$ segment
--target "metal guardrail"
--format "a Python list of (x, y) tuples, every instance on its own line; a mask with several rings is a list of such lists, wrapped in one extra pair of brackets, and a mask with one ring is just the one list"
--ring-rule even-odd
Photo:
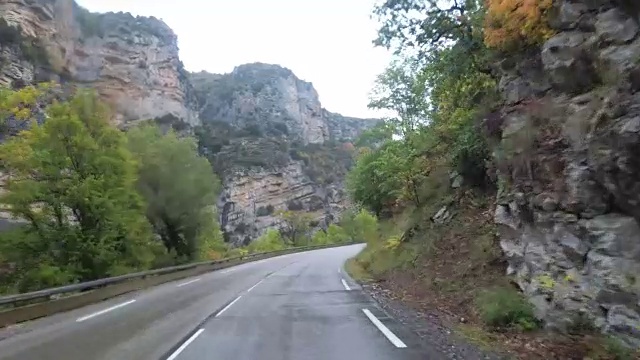
[[(199, 267), (236, 262), (244, 263), (254, 260), (292, 253), (325, 248), (356, 244), (352, 243), (311, 246), (299, 247), (267, 252), (250, 254), (243, 256), (218, 260), (187, 264), (134, 273), (91, 281), (19, 294), (4, 296), (0, 297), (0, 305), (16, 305), (28, 301), (39, 300), (43, 299), (45, 301), (50, 300), (52, 296), (89, 290), (122, 283), (131, 280), (195, 269)], [(222, 267), (214, 269), (215, 270), (222, 268)]]

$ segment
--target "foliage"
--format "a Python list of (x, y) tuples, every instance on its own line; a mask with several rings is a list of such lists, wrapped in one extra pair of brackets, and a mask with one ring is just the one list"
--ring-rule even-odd
[(493, 327), (509, 327), (514, 326), (524, 331), (528, 331), (533, 330), (539, 326), (533, 312), (533, 306), (526, 300), (522, 294), (511, 288), (498, 288), (485, 291), (478, 296), (477, 300), (477, 304), (480, 315), (485, 323)]
[(311, 214), (303, 212), (293, 211), (286, 211), (280, 210), (275, 213), (282, 221), (280, 232), (283, 238), (287, 241), (288, 245), (295, 246), (303, 246), (308, 245), (310, 225), (311, 221), (313, 220)]
[(310, 144), (304, 145), (293, 143), (289, 151), (289, 154), (293, 160), (299, 161), (303, 161), (303, 172), (313, 181), (320, 184), (329, 184), (334, 183), (345, 176), (353, 164), (352, 150), (342, 144), (330, 143), (320, 144)]
[(319, 245), (336, 244), (349, 242), (351, 239), (344, 229), (338, 225), (334, 224), (330, 224), (326, 230), (327, 231), (321, 230), (316, 232), (313, 237), (311, 243), (313, 245)]
[[(11, 258), (6, 260), (15, 265), (15, 272), (23, 275), (17, 282), (20, 290), (36, 288), (41, 285), (93, 279), (150, 266), (157, 246), (151, 237), (149, 225), (144, 216), (144, 205), (135, 188), (136, 165), (127, 149), (125, 135), (107, 124), (108, 112), (92, 93), (80, 92), (67, 102), (55, 102), (46, 109), (48, 120), (38, 127), (34, 113), (19, 115), (32, 126), (0, 146), (0, 162), (8, 177), (1, 201), (13, 216), (29, 221), (23, 231), (10, 237), (11, 247), (20, 250), (12, 252)], [(32, 109), (38, 96), (38, 89), (27, 88), (18, 92), (13, 98), (23, 100), (17, 107), (10, 108), (12, 101), (2, 102), (1, 114), (20, 113), (17, 109)]]
[(147, 218), (169, 251), (175, 251), (177, 256), (190, 261), (207, 258), (207, 252), (224, 250), (222, 236), (215, 218), (215, 202), (221, 187), (220, 181), (214, 174), (206, 158), (198, 156), (196, 143), (190, 138), (180, 138), (172, 130), (165, 135), (157, 126), (147, 125), (130, 130), (127, 134), (129, 150), (140, 160), (137, 185), (139, 191), (147, 202)]
[(341, 226), (352, 241), (364, 241), (368, 243), (374, 243), (378, 238), (378, 233), (379, 227), (378, 220), (375, 216), (364, 210), (361, 210), (356, 213), (350, 212), (343, 214), (340, 224)]
[(263, 206), (259, 207), (256, 211), (256, 216), (260, 217), (272, 215), (274, 211), (275, 210), (273, 205), (268, 205), (267, 207)]
[(246, 248), (249, 253), (255, 253), (273, 251), (285, 249), (287, 246), (279, 231), (276, 229), (269, 229), (268, 231), (256, 240), (250, 243)]
[(485, 19), (485, 42), (490, 48), (506, 49), (523, 46), (532, 45), (539, 45), (554, 34), (553, 30), (548, 26), (547, 16), (549, 11), (553, 5), (553, 0), (487, 0), (487, 15)]

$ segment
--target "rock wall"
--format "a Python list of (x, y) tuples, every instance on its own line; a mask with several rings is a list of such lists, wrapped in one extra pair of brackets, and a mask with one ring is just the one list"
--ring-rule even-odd
[(232, 73), (220, 75), (203, 72), (192, 74), (191, 79), (195, 87), (199, 89), (200, 116), (205, 121), (219, 121), (231, 124), (235, 127), (256, 129), (265, 134), (273, 134), (274, 130), (278, 130), (288, 138), (301, 141), (305, 144), (321, 144), (330, 140), (345, 140), (352, 139), (364, 129), (374, 124), (376, 120), (351, 118), (332, 113), (322, 108), (317, 92), (311, 83), (301, 80), (290, 70), (277, 65), (258, 63), (237, 66)]
[(555, 2), (551, 22), (557, 33), (539, 48), (519, 57), (512, 57), (499, 64), (501, 76), (500, 87), (507, 104), (492, 121), (501, 123), (495, 155), (499, 170), (500, 190), (495, 218), (501, 226), (501, 246), (508, 259), (509, 273), (514, 274), (518, 284), (535, 305), (539, 316), (551, 327), (566, 330), (594, 327), (616, 335), (631, 345), (640, 346), (640, 174), (640, 67), (639, 6), (632, 1), (579, 0)]
[(1, 0), (0, 5), (0, 17), (11, 27), (20, 29), (21, 38), (11, 42), (3, 40), (0, 46), (0, 86), (20, 86), (35, 82), (51, 80), (75, 86), (94, 88), (116, 111), (114, 122), (125, 127), (138, 120), (156, 119), (169, 123), (195, 125), (199, 124), (196, 101), (184, 67), (179, 59), (176, 34), (165, 24), (156, 18), (134, 17), (127, 13), (93, 14), (77, 6), (73, 0)]
[(319, 227), (325, 226), (339, 217), (341, 212), (349, 205), (343, 189), (344, 176), (352, 158), (345, 144), (354, 139), (365, 129), (375, 125), (378, 121), (345, 117), (323, 109), (313, 85), (299, 79), (288, 69), (275, 65), (256, 63), (238, 66), (231, 74), (218, 75), (202, 72), (191, 75), (201, 109), (200, 115), (209, 138), (203, 149), (221, 173), (224, 189), (218, 202), (221, 225), (226, 232), (228, 241), (240, 245), (255, 239), (269, 227), (279, 227), (279, 219), (273, 215), (278, 210), (304, 211), (312, 213)]

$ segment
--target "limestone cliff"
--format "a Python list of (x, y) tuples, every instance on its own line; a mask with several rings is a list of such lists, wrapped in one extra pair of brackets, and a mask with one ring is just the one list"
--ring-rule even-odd
[(511, 57), (500, 63), (500, 86), (507, 103), (503, 109), (486, 120), (500, 125), (494, 135), (499, 144), (494, 155), (498, 163), (501, 186), (495, 218), (501, 226), (501, 246), (508, 258), (510, 273), (514, 274), (518, 284), (537, 307), (538, 313), (550, 326), (565, 329), (586, 324), (617, 335), (631, 344), (640, 345), (640, 182), (640, 42), (639, 31), (640, 9), (634, 1), (581, 0), (556, 0), (550, 21), (557, 33), (536, 50), (524, 55)]
[(201, 141), (201, 151), (209, 157), (224, 183), (224, 190), (219, 201), (221, 221), (230, 241), (239, 244), (253, 240), (269, 226), (277, 226), (278, 220), (273, 215), (275, 210), (284, 209), (313, 212), (319, 226), (333, 220), (347, 204), (342, 182), (352, 158), (347, 143), (377, 121), (346, 117), (324, 110), (312, 84), (299, 79), (289, 70), (280, 66), (256, 63), (239, 66), (231, 73), (219, 75), (206, 73), (187, 74), (179, 58), (176, 35), (166, 24), (156, 18), (136, 17), (123, 13), (94, 14), (82, 9), (72, 0), (0, 0), (0, 86), (15, 88), (43, 81), (54, 81), (63, 84), (63, 88), (86, 87), (94, 89), (115, 111), (114, 124), (126, 129), (141, 120), (153, 119), (167, 127), (196, 129)]
[(97, 91), (103, 99), (115, 108), (115, 124), (126, 126), (138, 120), (156, 119), (176, 124), (199, 125), (194, 97), (183, 66), (178, 56), (177, 38), (171, 29), (161, 21), (154, 18), (134, 17), (127, 13), (93, 14), (77, 6), (73, 0), (1, 0), (0, 5), (0, 81), (1, 86), (21, 86), (35, 82), (52, 80), (73, 86), (91, 87)]
[(190, 75), (198, 98), (203, 126), (198, 132), (203, 153), (207, 154), (223, 179), (224, 190), (219, 200), (221, 224), (231, 242), (241, 244), (253, 240), (269, 227), (278, 226), (280, 220), (273, 214), (278, 210), (304, 211), (313, 213), (319, 227), (333, 221), (348, 204), (343, 188), (343, 181), (352, 160), (349, 143), (365, 129), (376, 124), (375, 120), (351, 118), (332, 113), (322, 108), (316, 91), (310, 83), (300, 80), (288, 69), (275, 65), (257, 63), (238, 66), (231, 74), (217, 75), (203, 72)]
[(255, 63), (238, 66), (229, 74), (220, 75), (203, 72), (191, 75), (194, 86), (198, 88), (198, 99), (201, 106), (200, 113), (203, 120), (226, 122), (237, 128), (246, 128), (265, 133), (282, 132), (290, 139), (300, 141), (305, 144), (321, 144), (331, 140), (337, 141), (353, 139), (364, 128), (376, 121), (344, 117), (338, 114), (334, 114), (322, 108), (317, 92), (311, 83), (301, 80), (290, 70), (277, 65)]

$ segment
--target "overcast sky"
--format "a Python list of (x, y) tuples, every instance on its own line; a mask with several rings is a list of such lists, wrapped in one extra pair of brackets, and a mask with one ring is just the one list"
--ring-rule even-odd
[(376, 23), (369, 18), (375, 0), (136, 0), (75, 0), (82, 6), (92, 11), (119, 11), (130, 12), (134, 15), (154, 16), (166, 22), (178, 35), (181, 58), (190, 72), (204, 70), (216, 73), (231, 72), (236, 65), (252, 62), (275, 63), (289, 68), (301, 79), (312, 82), (317, 90), (324, 107), (331, 111), (351, 116), (368, 117), (380, 114), (367, 109), (368, 95), (377, 74), (381, 73), (390, 60), (390, 54), (383, 49), (373, 47), (371, 42), (376, 36)]

